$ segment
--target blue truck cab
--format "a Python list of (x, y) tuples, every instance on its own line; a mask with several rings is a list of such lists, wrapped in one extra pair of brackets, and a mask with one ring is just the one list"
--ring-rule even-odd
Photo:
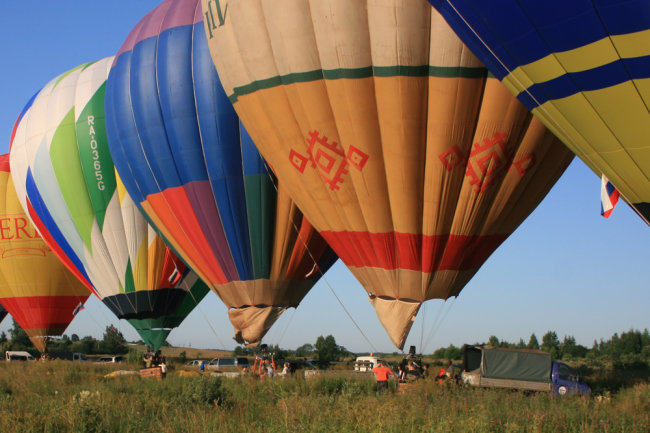
[(552, 390), (553, 395), (559, 395), (561, 396), (573, 394), (587, 395), (591, 395), (591, 390), (589, 386), (581, 381), (581, 379), (578, 374), (565, 363), (558, 361), (552, 361), (552, 372), (551, 376)]

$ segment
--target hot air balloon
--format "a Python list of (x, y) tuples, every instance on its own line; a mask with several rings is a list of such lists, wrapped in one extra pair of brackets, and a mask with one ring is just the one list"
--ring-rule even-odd
[(24, 213), (15, 191), (9, 168), (9, 154), (0, 155), (0, 301), (6, 309), (0, 307), (0, 322), (8, 311), (40, 352), (45, 352), (47, 342), (50, 337), (62, 335), (73, 319), (75, 310), (86, 301), (90, 293), (72, 273), (64, 266), (40, 237)]
[(573, 155), (496, 80), (451, 31), (445, 21), (425, 2), (410, 0), (349, 1), (345, 0), (284, 0), (271, 3), (248, 0), (225, 3), (213, 0), (202, 0), (205, 28), (211, 53), (225, 91), (257, 147), (307, 217), (365, 288), (379, 317), (394, 344), (401, 350), (420, 306), (427, 299), (455, 297), (485, 261), (539, 203), (570, 162)]
[(117, 55), (109, 76), (106, 93), (107, 127), (110, 148), (118, 171), (134, 200), (183, 260), (202, 277), (229, 308), (229, 317), (235, 329), (235, 339), (240, 343), (256, 345), (284, 310), (297, 306), (309, 290), (337, 258), (291, 201), (281, 183), (276, 185), (273, 176), (240, 124), (231, 104), (224, 93), (211, 60), (203, 28), (201, 8), (198, 0), (171, 0), (163, 2), (143, 18), (130, 33)]
[(650, 4), (645, 1), (596, 1), (578, 0), (567, 2), (557, 0), (537, 2), (533, 1), (524, 2), (505, 0), (496, 3), (477, 0), (429, 0), (441, 12), (454, 30), (499, 80), (598, 175), (607, 177), (643, 219), (650, 225), (650, 93), (647, 82), (650, 77)]
[(1, 323), (3, 319), (7, 316), (8, 313), (6, 309), (1, 305), (0, 306), (0, 323)]
[(104, 114), (104, 97), (106, 81), (113, 58), (106, 58), (96, 62), (82, 65), (55, 78), (38, 93), (16, 126), (10, 153), (12, 173), (19, 200), (45, 241), (73, 273), (110, 308), (118, 318), (139, 320), (160, 318), (174, 313), (191, 291), (200, 294), (202, 282), (167, 246), (148, 224), (126, 191), (115, 171), (106, 141)]

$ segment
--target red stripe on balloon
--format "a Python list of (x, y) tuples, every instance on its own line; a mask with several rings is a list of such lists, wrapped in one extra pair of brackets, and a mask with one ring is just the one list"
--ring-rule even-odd
[(80, 296), (33, 296), (31, 297), (22, 297), (2, 298), (1, 300), (3, 305), (16, 321), (24, 330), (35, 329), (48, 329), (56, 328), (65, 329), (69, 325), (73, 318), (73, 312), (76, 306), (81, 302), (85, 301), (88, 297)]
[(479, 268), (507, 237), (507, 234), (479, 236), (445, 235), (428, 236), (420, 234), (412, 234), (392, 232), (386, 233), (321, 231), (320, 233), (347, 266), (360, 267), (372, 267), (390, 270), (401, 269), (417, 271), (428, 273), (446, 270), (470, 270)]
[(147, 196), (147, 203), (152, 210), (167, 234), (166, 236), (169, 241), (178, 245), (178, 249), (184, 252), (184, 257), (189, 263), (194, 268), (208, 279), (207, 284), (224, 284), (228, 282), (219, 264), (215, 259), (214, 254), (192, 209), (191, 203), (183, 187), (167, 188), (163, 193), (152, 194)]

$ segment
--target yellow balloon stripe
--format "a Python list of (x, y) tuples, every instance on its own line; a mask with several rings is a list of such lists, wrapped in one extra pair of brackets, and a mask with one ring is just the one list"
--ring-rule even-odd
[(637, 32), (605, 38), (572, 50), (550, 54), (534, 62), (518, 67), (502, 80), (508, 89), (518, 94), (524, 91), (537, 83), (543, 83), (557, 78), (567, 73), (574, 73), (594, 69), (621, 59), (647, 56), (650, 55), (650, 30)]

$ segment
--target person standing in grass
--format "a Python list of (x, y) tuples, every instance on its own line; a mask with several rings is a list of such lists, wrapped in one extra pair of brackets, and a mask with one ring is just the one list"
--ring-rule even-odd
[(282, 371), (279, 373), (277, 374), (283, 378), (289, 377), (290, 375), (290, 366), (289, 362), (284, 362)]
[(396, 376), (392, 369), (386, 366), (386, 364), (383, 360), (380, 361), (378, 366), (372, 369), (372, 372), (376, 375), (377, 387), (377, 391), (383, 391), (387, 389), (388, 380), (389, 376), (397, 377)]
[(272, 378), (274, 377), (275, 373), (275, 364), (273, 360), (269, 361), (268, 358), (265, 362), (265, 367), (267, 371), (267, 377)]

